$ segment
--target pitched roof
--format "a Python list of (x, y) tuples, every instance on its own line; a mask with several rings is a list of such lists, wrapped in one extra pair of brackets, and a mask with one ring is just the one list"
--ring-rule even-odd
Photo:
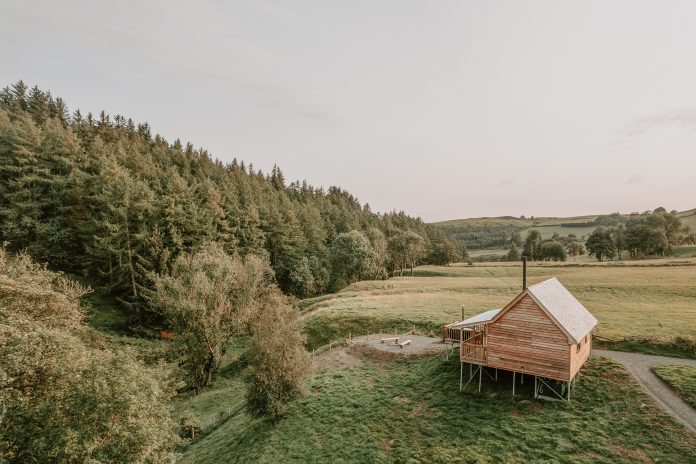
[(448, 328), (455, 328), (466, 327), (480, 324), (490, 322), (503, 308), (499, 308), (486, 311), (466, 319), (462, 321), (460, 321), (447, 325)]
[(547, 313), (562, 330), (576, 343), (577, 343), (597, 325), (598, 321), (556, 278), (552, 278), (540, 283), (529, 286), (526, 291)]

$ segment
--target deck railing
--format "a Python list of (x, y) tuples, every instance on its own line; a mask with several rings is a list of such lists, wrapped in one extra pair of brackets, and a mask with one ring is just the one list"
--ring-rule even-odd
[(486, 360), (487, 348), (484, 343), (484, 333), (478, 333), (461, 343), (460, 352), (460, 360), (468, 362), (482, 362)]

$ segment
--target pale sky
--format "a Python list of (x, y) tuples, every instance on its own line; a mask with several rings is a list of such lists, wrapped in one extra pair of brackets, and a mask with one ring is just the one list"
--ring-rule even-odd
[(478, 216), (517, 215), (571, 215), (652, 209), (658, 206), (680, 210), (696, 208), (696, 2), (660, 1), (358, 1), (62, 1), (2, 0), (0, 7), (0, 87), (21, 79), (64, 98), (73, 110), (118, 113), (149, 124), (169, 141), (179, 138), (205, 148), (222, 160), (242, 159), (267, 172), (278, 163), (288, 180), (305, 179), (313, 185), (340, 185), (377, 211), (402, 210), (430, 221)]

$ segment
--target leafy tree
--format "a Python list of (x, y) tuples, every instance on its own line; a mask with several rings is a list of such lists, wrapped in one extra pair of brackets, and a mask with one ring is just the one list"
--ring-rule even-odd
[(627, 249), (626, 233), (626, 229), (623, 223), (611, 228), (610, 227), (609, 231), (614, 245), (616, 249), (616, 255), (620, 261), (622, 257), (622, 252)]
[(375, 252), (375, 264), (377, 277), (385, 279), (388, 277), (388, 273), (387, 269), (389, 261), (388, 242), (383, 232), (379, 229), (375, 227), (370, 227), (365, 234)]
[(443, 233), (431, 238), (431, 243), (429, 247), (426, 246), (429, 250), (426, 255), (425, 260), (428, 264), (447, 265), (450, 263), (459, 261), (465, 256), (465, 251), (455, 240)]
[(584, 255), (585, 253), (585, 248), (583, 243), (578, 241), (573, 241), (569, 242), (566, 248), (567, 252), (567, 254), (574, 257), (580, 255)]
[(510, 247), (506, 256), (506, 261), (519, 261), (520, 259), (520, 255), (516, 245), (514, 241), (512, 241)]
[(598, 261), (603, 261), (604, 257), (611, 259), (616, 255), (616, 248), (611, 235), (610, 231), (600, 226), (591, 233), (585, 245), (589, 255), (594, 255)]
[(203, 246), (196, 254), (183, 253), (174, 261), (170, 274), (153, 276), (154, 290), (149, 297), (154, 306), (159, 309), (173, 329), (176, 335), (174, 339), (182, 362), (189, 374), (189, 386), (200, 388), (209, 385), (217, 371), (232, 337), (246, 333), (250, 319), (267, 293), (271, 291), (272, 274), (265, 261), (253, 255), (249, 255), (243, 260), (228, 255), (220, 244), (213, 243)]
[(543, 260), (560, 261), (565, 261), (567, 258), (565, 247), (558, 241), (554, 240), (549, 240), (543, 242), (540, 247), (539, 258)]
[(413, 270), (419, 260), (425, 256), (426, 250), (426, 246), (425, 239), (417, 233), (409, 230), (404, 233), (404, 237), (406, 254), (405, 259), (410, 268), (411, 274), (413, 276)]
[(541, 245), (542, 240), (541, 235), (537, 230), (530, 230), (524, 244), (522, 255), (532, 260), (536, 260), (540, 259)]
[(297, 310), (288, 304), (282, 295), (275, 293), (268, 295), (252, 326), (252, 336), (246, 356), (249, 366), (245, 372), (247, 409), (254, 416), (264, 416), (277, 417), (283, 414), (287, 403), (302, 394), (302, 380), (308, 374), (310, 367), (310, 356), (304, 348), (305, 337), (302, 333), (302, 327)]
[(425, 242), (424, 238), (415, 232), (409, 230), (405, 231), (398, 230), (393, 236), (389, 238), (388, 245), (388, 249), (393, 267), (398, 270), (401, 276), (405, 268), (411, 268), (411, 274), (413, 274), (413, 269), (419, 260), (424, 257), (425, 251)]
[(330, 249), (330, 256), (333, 281), (333, 287), (336, 289), (362, 279), (375, 277), (376, 272), (377, 256), (369, 241), (365, 235), (358, 231), (354, 230), (349, 232), (339, 234), (334, 241)]
[(311, 268), (309, 259), (307, 257), (303, 257), (297, 267), (290, 272), (290, 285), (289, 289), (292, 294), (302, 298), (313, 296), (318, 292), (319, 284), (316, 280)]

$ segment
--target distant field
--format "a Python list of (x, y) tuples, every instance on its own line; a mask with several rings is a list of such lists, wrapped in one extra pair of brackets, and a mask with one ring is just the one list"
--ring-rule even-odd
[(521, 234), (523, 240), (526, 238), (530, 231), (534, 230), (538, 231), (543, 239), (547, 239), (552, 237), (555, 233), (561, 236), (575, 234), (578, 238), (585, 239), (598, 227), (594, 226), (584, 226), (578, 227), (562, 226), (559, 224), (549, 224), (547, 225), (542, 225), (531, 227), (523, 231)]
[[(357, 283), (336, 294), (301, 302), (311, 347), (318, 346), (334, 338), (346, 336), (348, 331), (361, 334), (384, 327), (416, 325), (423, 330), (438, 333), (442, 324), (459, 320), (462, 305), (467, 316), (489, 309), (503, 306), (521, 290), (521, 267), (516, 263), (485, 263), (472, 266), (424, 266), (417, 268), (415, 277), (403, 277), (382, 281), (365, 281)], [(677, 337), (696, 338), (696, 258), (598, 264), (592, 263), (556, 265), (531, 263), (528, 272), (529, 285), (556, 276), (599, 319), (599, 336), (615, 339), (635, 337), (648, 337), (658, 342), (669, 342)]]
[[(489, 217), (461, 219), (438, 222), (433, 224), (441, 227), (463, 242), (472, 241), (476, 243), (478, 235), (500, 234), (499, 238), (507, 239), (511, 232), (517, 230), (524, 240), (531, 230), (537, 230), (544, 239), (549, 238), (555, 233), (563, 236), (571, 234), (585, 238), (595, 230), (597, 226), (581, 224), (594, 221), (599, 215), (588, 215), (586, 216), (564, 217), (539, 217), (522, 219), (513, 217)], [(677, 213), (685, 226), (689, 226), (692, 230), (696, 230), (696, 210), (689, 210)], [(472, 255), (479, 246), (472, 246), (468, 243)], [(577, 223), (579, 226), (571, 226), (567, 224)]]

